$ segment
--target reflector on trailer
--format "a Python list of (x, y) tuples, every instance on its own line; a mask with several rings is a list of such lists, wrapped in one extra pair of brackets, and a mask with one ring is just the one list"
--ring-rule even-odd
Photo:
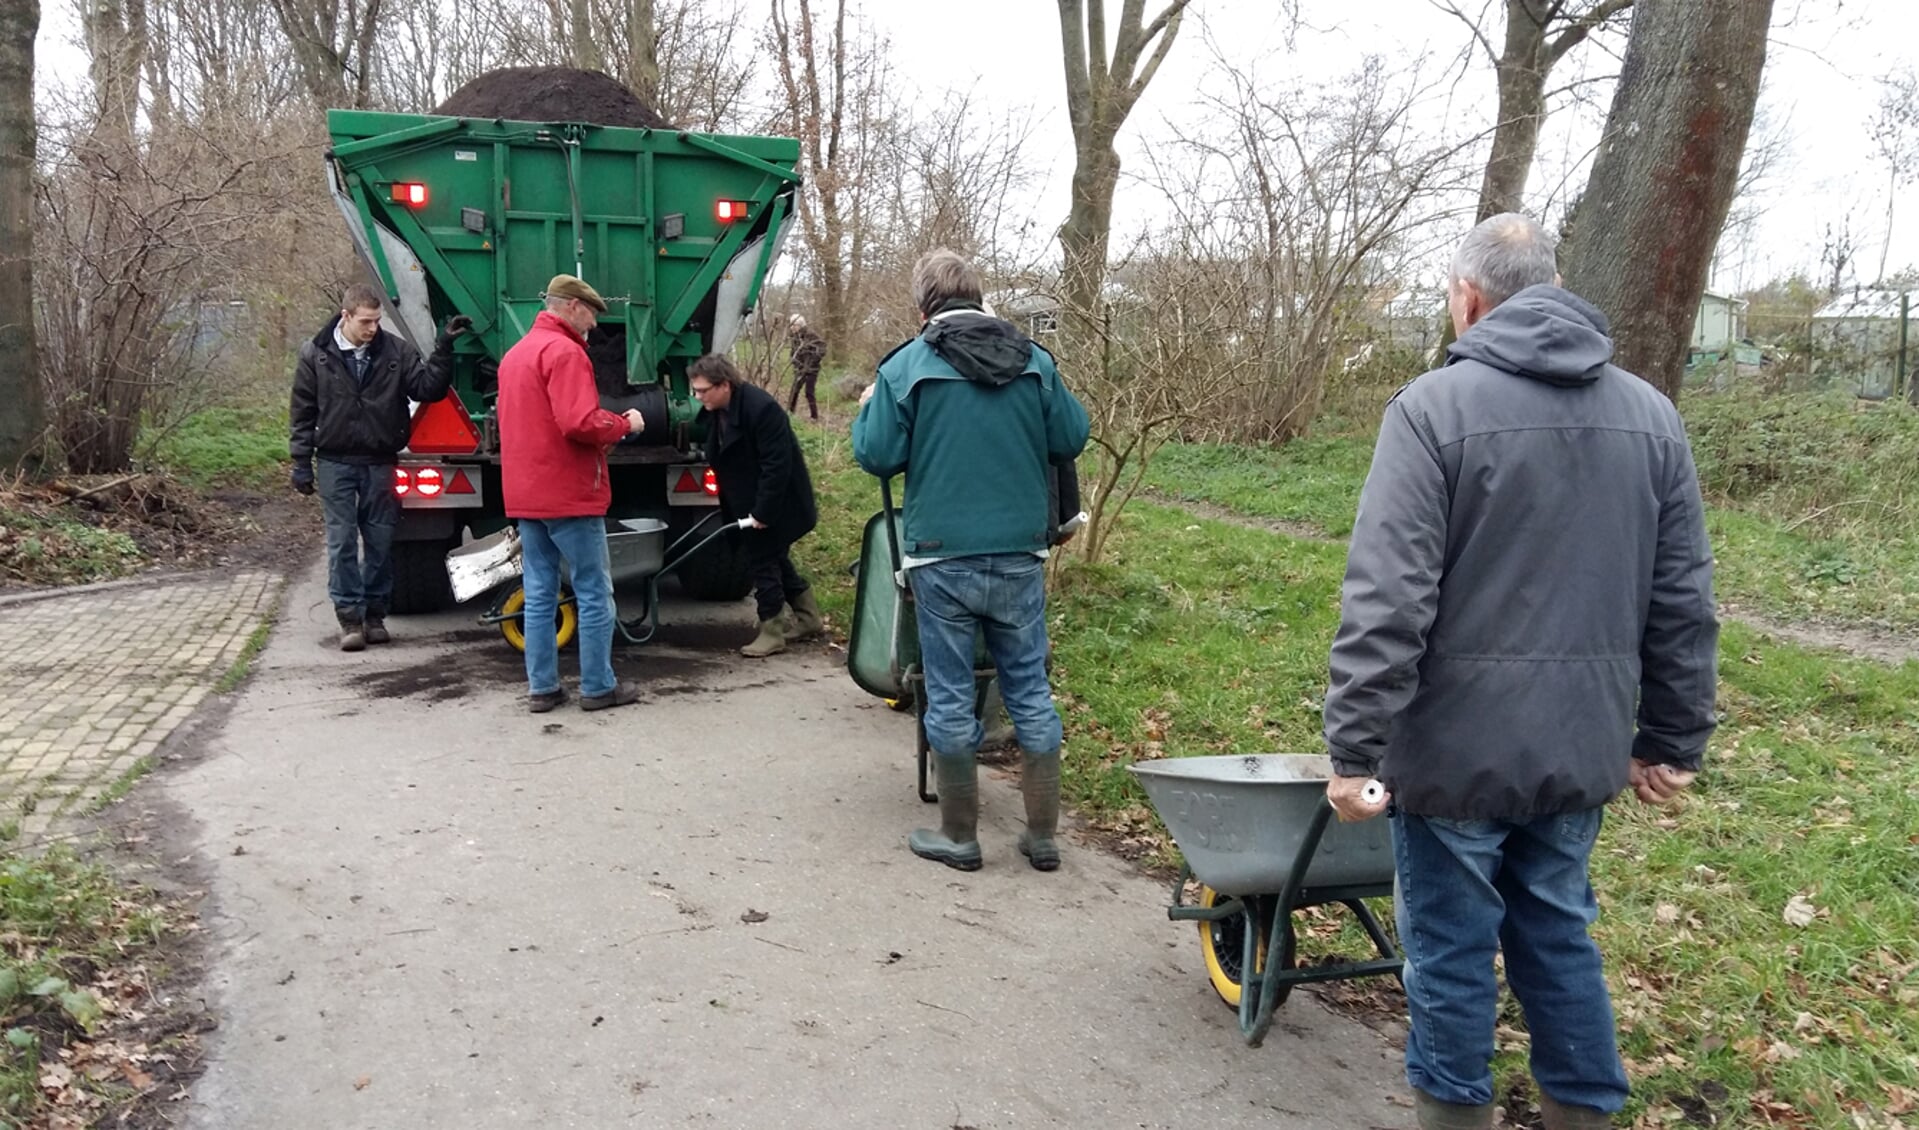
[(456, 469), (451, 480), (446, 487), (446, 493), (450, 495), (469, 494), (475, 493), (475, 489), (465, 469)]
[(407, 205), (416, 208), (424, 206), (428, 199), (427, 186), (422, 183), (406, 182), (391, 185), (391, 198), (393, 202)]
[(446, 397), (438, 401), (422, 404), (415, 410), (407, 447), (418, 454), (473, 454), (481, 446), (481, 434), (455, 392), (450, 390)]
[(694, 477), (690, 471), (682, 471), (680, 476), (673, 489), (677, 493), (699, 493), (702, 489), (701, 485)]

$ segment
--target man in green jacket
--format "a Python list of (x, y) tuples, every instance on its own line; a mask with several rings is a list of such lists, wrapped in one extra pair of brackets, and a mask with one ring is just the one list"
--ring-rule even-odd
[(853, 424), (854, 457), (867, 472), (883, 478), (908, 474), (902, 553), (913, 593), (926, 687), (925, 726), (935, 757), (942, 827), (916, 830), (908, 840), (915, 854), (963, 870), (979, 869), (977, 759), (983, 729), (974, 711), (974, 640), (983, 633), (1021, 749), (1027, 826), (1018, 845), (1036, 870), (1056, 869), (1061, 723), (1053, 704), (1047, 669), (1044, 563), (1054, 532), (1049, 468), (1072, 463), (1088, 441), (1087, 412), (1060, 381), (1052, 356), (1009, 323), (984, 313), (981, 277), (974, 267), (952, 251), (941, 249), (923, 255), (912, 272), (913, 299), (924, 323), (921, 333), (886, 356)]

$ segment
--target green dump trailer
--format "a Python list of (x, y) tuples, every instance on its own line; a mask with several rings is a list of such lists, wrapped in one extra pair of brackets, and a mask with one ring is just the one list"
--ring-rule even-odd
[[(603, 406), (615, 411), (637, 408), (646, 416), (646, 430), (610, 452), (614, 516), (665, 519), (676, 537), (718, 505), (684, 372), (694, 357), (730, 347), (755, 304), (795, 211), (798, 145), (794, 139), (703, 134), (688, 131), (330, 110), (327, 179), (354, 245), (387, 300), (385, 326), (429, 352), (440, 328), (456, 313), (471, 317), (475, 330), (455, 343), (454, 397), (416, 409), (411, 442), (395, 474), (404, 513), (394, 546), (396, 612), (432, 611), (452, 603), (442, 559), (468, 532), (481, 537), (505, 525), (493, 414), (499, 358), (527, 332), (542, 305), (543, 287), (555, 273), (577, 274), (596, 287), (610, 305), (588, 342)], [(679, 570), (683, 587), (702, 599), (737, 599), (749, 588), (743, 565), (722, 538)]]

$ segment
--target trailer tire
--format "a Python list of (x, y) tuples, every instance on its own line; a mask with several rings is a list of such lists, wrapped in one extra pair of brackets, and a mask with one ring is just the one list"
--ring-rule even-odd
[(729, 538), (718, 538), (677, 568), (681, 585), (686, 594), (700, 601), (727, 602), (742, 599), (752, 591), (752, 582), (747, 570), (746, 558), (739, 545)]
[(395, 614), (408, 615), (438, 612), (454, 606), (454, 599), (445, 564), (446, 554), (459, 545), (457, 537), (449, 540), (399, 541), (391, 546), (393, 585), (390, 611)]

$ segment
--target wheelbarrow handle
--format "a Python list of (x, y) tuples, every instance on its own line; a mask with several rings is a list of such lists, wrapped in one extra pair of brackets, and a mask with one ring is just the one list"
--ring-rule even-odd
[(754, 520), (751, 516), (732, 522), (725, 522), (714, 528), (690, 547), (674, 556), (676, 550), (705, 525), (705, 518), (672, 543), (662, 555), (663, 563), (659, 572), (670, 572), (718, 537), (733, 530), (745, 530), (753, 527)]

